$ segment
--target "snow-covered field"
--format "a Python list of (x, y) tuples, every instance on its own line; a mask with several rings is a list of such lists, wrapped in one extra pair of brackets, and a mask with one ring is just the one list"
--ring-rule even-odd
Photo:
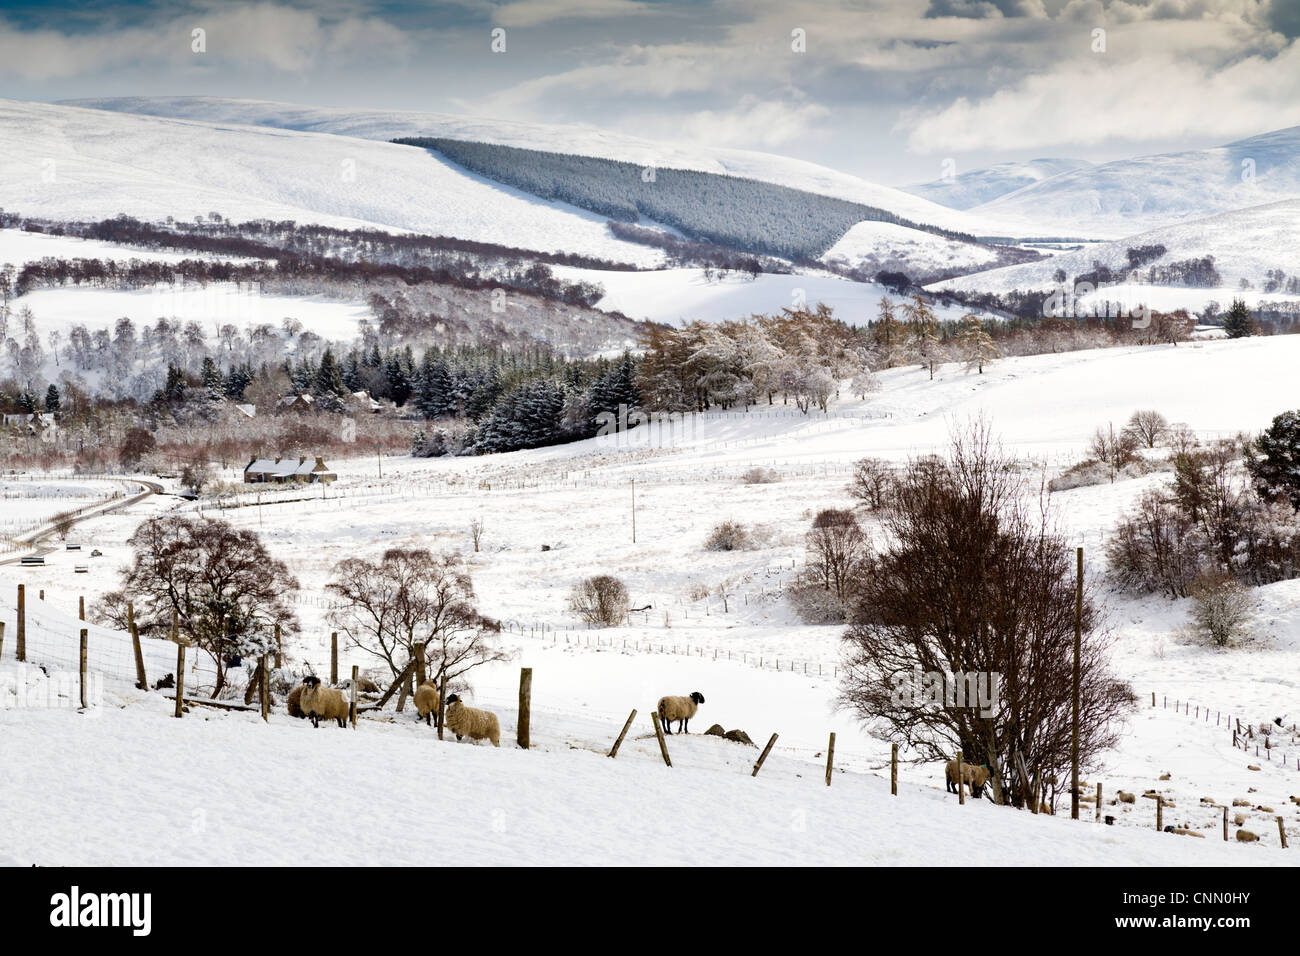
[[(409, 807), (429, 804), (461, 809), (423, 817), (419, 834), (446, 859), (464, 863), (547, 862), (892, 863), (947, 864), (955, 841), (977, 848), (988, 863), (1281, 864), (1274, 814), (1284, 815), (1293, 846), (1299, 837), (1300, 744), (1288, 733), (1259, 757), (1232, 748), (1226, 722), (1300, 718), (1300, 581), (1259, 588), (1254, 642), (1234, 651), (1211, 651), (1184, 638), (1185, 604), (1107, 594), (1116, 668), (1142, 700), (1116, 750), (1087, 772), (1088, 785), (1166, 795), (1165, 821), (1205, 832), (1205, 841), (1155, 833), (1152, 800), (1106, 807), (1116, 827), (1004, 811), (944, 795), (940, 766), (903, 764), (898, 799), (888, 794), (888, 747), (835, 708), (840, 628), (800, 624), (780, 595), (803, 556), (802, 535), (818, 508), (845, 504), (849, 465), (864, 454), (896, 460), (944, 447), (950, 427), (983, 413), (1012, 452), (1055, 469), (1075, 461), (1096, 426), (1151, 407), (1209, 437), (1264, 427), (1275, 413), (1295, 405), (1291, 371), (1300, 361), (1300, 338), (1288, 337), (1000, 360), (981, 376), (945, 365), (933, 381), (913, 368), (882, 373), (883, 391), (864, 403), (846, 399), (825, 416), (776, 407), (701, 417), (658, 448), (602, 440), (478, 459), (391, 459), (332, 462), (341, 479), (321, 495), (268, 494), (260, 506), (203, 513), (255, 530), (300, 578), (303, 634), (289, 649), (290, 665), (327, 668), (329, 630), (324, 587), (337, 560), (406, 545), (463, 552), (484, 613), (505, 623), (502, 641), (516, 657), (472, 673), (470, 701), (501, 716), (502, 749), (443, 741), (406, 714), (363, 718), (358, 732), (318, 731), (277, 713), (266, 728), (255, 717), (194, 708), (181, 722), (169, 718), (170, 704), (107, 680), (102, 704), (79, 716), (67, 707), (0, 711), (5, 740), (24, 754), (15, 785), (22, 803), (42, 807), (45, 825), (6, 846), (7, 862), (288, 862), (299, 846), (328, 837), (339, 862), (418, 862), (422, 841), (409, 839)], [(44, 590), (51, 633), (75, 635), (76, 596), (115, 588), (129, 532), (143, 516), (192, 505), (158, 497), (83, 525), (81, 543), (105, 553), (74, 580), (69, 555), (55, 553), (45, 569), (0, 568), (8, 633), (13, 632), (12, 584)], [(1086, 548), (1088, 575), (1103, 572), (1102, 542), (1120, 513), (1145, 489), (1168, 478), (1157, 475), (1052, 495), (1068, 540)], [(588, 631), (567, 612), (565, 597), (576, 579), (602, 571), (624, 578), (639, 612), (626, 627)], [(688, 736), (668, 739), (675, 767), (663, 768), (647, 719), (659, 695), (694, 691), (707, 696)], [(716, 554), (701, 547), (710, 528), (725, 517), (742, 520), (757, 532), (755, 550)], [(759, 746), (775, 731), (781, 737), (757, 781), (749, 776), (756, 749), (696, 735), (713, 723), (744, 729)], [(513, 749), (519, 667), (533, 667), (533, 753)], [(1201, 802), (1239, 800), (1260, 844), (1222, 846), (1220, 811)], [(640, 713), (617, 761), (602, 756), (634, 706)], [(835, 783), (824, 787), (825, 745), (837, 733)], [(780, 481), (750, 485), (740, 477), (752, 466), (772, 468)], [(119, 671), (130, 664), (108, 634), (95, 635)], [(295, 796), (303, 779), (330, 796), (305, 803)], [(473, 553), (468, 523), (483, 520), (482, 551)], [(0, 675), (16, 681), (10, 641)], [(345, 650), (343, 667), (374, 662)], [(161, 794), (184, 792), (183, 813)], [(636, 541), (632, 538), (632, 478), (636, 483)]]
[(38, 332), (45, 336), (53, 330), (65, 335), (75, 325), (85, 325), (90, 332), (103, 328), (111, 330), (118, 318), (128, 317), (146, 326), (161, 316), (185, 322), (197, 321), (213, 338), (221, 325), (234, 324), (242, 333), (265, 322), (279, 328), (285, 319), (297, 319), (303, 327), (329, 340), (350, 340), (358, 334), (358, 321), (372, 317), (369, 308), (361, 302), (338, 302), (319, 296), (284, 295), (265, 293), (256, 285), (230, 283), (161, 285), (146, 289), (124, 290), (72, 287), (36, 290), (17, 301), (31, 310)]

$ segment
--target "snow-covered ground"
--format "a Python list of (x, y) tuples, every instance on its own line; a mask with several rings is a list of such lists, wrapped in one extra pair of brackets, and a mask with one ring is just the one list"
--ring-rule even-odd
[(988, 246), (956, 241), (889, 223), (864, 221), (850, 228), (844, 236), (821, 257), (824, 262), (839, 261), (850, 267), (862, 266), (873, 271), (886, 270), (902, 271), (911, 276), (922, 276), (941, 272), (971, 271), (987, 266), (996, 260), (996, 254)]
[[(1293, 845), (1300, 836), (1300, 808), (1287, 799), (1300, 790), (1300, 743), (1287, 731), (1258, 756), (1233, 749), (1226, 720), (1295, 722), (1300, 711), (1300, 581), (1259, 588), (1254, 641), (1234, 651), (1213, 651), (1184, 638), (1185, 603), (1107, 594), (1115, 670), (1131, 682), (1140, 700), (1117, 749), (1087, 772), (1089, 790), (1100, 781), (1116, 827), (1013, 813), (944, 796), (939, 765), (903, 763), (899, 798), (888, 796), (888, 746), (835, 708), (840, 628), (800, 624), (781, 595), (803, 555), (802, 535), (818, 508), (846, 504), (849, 464), (865, 454), (897, 460), (944, 447), (951, 426), (983, 413), (1011, 451), (1055, 470), (1076, 460), (1095, 427), (1150, 407), (1209, 436), (1258, 429), (1295, 402), (1290, 371), (1300, 362), (1300, 338), (1285, 337), (1141, 349), (1118, 349), (1002, 360), (979, 375), (945, 365), (933, 381), (915, 368), (883, 372), (883, 391), (864, 403), (845, 399), (826, 416), (776, 406), (700, 417), (655, 448), (632, 432), (623, 447), (611, 439), (475, 459), (392, 459), (331, 461), (341, 479), (327, 489), (244, 496), (248, 507), (203, 513), (255, 530), (300, 579), (302, 635), (289, 646), (290, 666), (327, 668), (329, 623), (324, 587), (337, 560), (406, 545), (463, 552), (485, 615), (500, 619), (513, 660), (474, 671), (468, 698), (502, 718), (502, 749), (443, 741), (406, 714), (363, 718), (359, 732), (317, 731), (277, 713), (266, 728), (255, 717), (193, 708), (182, 722), (169, 718), (170, 701), (136, 700), (126, 646), (97, 631), (91, 646), (106, 656), (105, 703), (79, 716), (67, 707), (0, 711), (6, 742), (22, 750), (19, 801), (43, 808), (43, 827), (7, 845), (8, 863), (236, 861), (287, 862), (300, 846), (329, 835), (340, 861), (417, 861), (421, 842), (409, 840), (409, 807), (430, 801), (460, 811), (428, 815), (419, 833), (446, 858), (463, 862), (682, 862), (693, 855), (724, 863), (947, 863), (954, 840), (979, 849), (989, 863), (1285, 864), (1273, 816), (1284, 815)], [(81, 544), (105, 551), (85, 575), (71, 576), (72, 557), (57, 552), (43, 569), (0, 568), (6, 596), (17, 581), (46, 592), (48, 631), (64, 642), (55, 666), (71, 661), (77, 596), (115, 588), (131, 530), (144, 515), (194, 506), (156, 497), (82, 526)], [(1102, 543), (1124, 508), (1166, 474), (1053, 494), (1067, 540), (1085, 547), (1089, 576), (1103, 572)], [(625, 627), (588, 631), (566, 610), (567, 591), (578, 578), (603, 571), (625, 579), (638, 612)], [(688, 737), (669, 738), (674, 768), (662, 767), (647, 718), (659, 695), (694, 691), (707, 696)], [(534, 667), (533, 753), (513, 749), (519, 667)], [(715, 554), (701, 547), (710, 528), (725, 517), (744, 521), (756, 534), (754, 550)], [(781, 737), (757, 781), (748, 776), (757, 750), (696, 735), (713, 723), (745, 730), (760, 747), (774, 731)], [(1120, 789), (1166, 795), (1165, 822), (1204, 832), (1205, 841), (1153, 833), (1153, 802), (1109, 805)], [(1200, 800), (1238, 801), (1260, 844), (1221, 846), (1221, 811)], [(602, 756), (634, 706), (640, 713), (617, 761)], [(824, 746), (837, 733), (835, 784), (824, 787)], [(779, 481), (752, 485), (741, 477), (755, 465), (773, 469)], [(183, 820), (159, 793), (185, 791)], [(468, 523), (485, 523), (481, 552), (473, 553)], [(329, 797), (301, 802), (300, 778)], [(345, 648), (343, 667), (375, 663)], [(15, 668), (8, 640), (0, 676)], [(632, 538), (632, 478), (636, 483), (636, 541)], [(85, 753), (105, 755), (87, 775)], [(13, 634), (12, 596), (2, 612)]]

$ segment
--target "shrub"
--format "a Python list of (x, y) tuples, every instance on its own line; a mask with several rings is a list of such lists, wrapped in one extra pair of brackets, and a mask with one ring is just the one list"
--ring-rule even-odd
[(1236, 643), (1250, 632), (1248, 626), (1253, 603), (1248, 589), (1226, 572), (1215, 570), (1199, 575), (1190, 590), (1194, 602), (1191, 613), (1193, 628), (1217, 647), (1227, 647)]
[(756, 467), (746, 471), (742, 477), (742, 481), (747, 484), (759, 484), (776, 483), (780, 481), (780, 477), (778, 473), (772, 469), (768, 469), (761, 467)]
[(723, 552), (746, 550), (751, 546), (750, 534), (742, 523), (731, 520), (727, 520), (716, 525), (710, 533), (704, 544), (705, 550)]
[(598, 575), (583, 580), (574, 586), (569, 599), (570, 609), (588, 624), (603, 627), (618, 625), (626, 619), (630, 604), (628, 592), (622, 581), (610, 575)]

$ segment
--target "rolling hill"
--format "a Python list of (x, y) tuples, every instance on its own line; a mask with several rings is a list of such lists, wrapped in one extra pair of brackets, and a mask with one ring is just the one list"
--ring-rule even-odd
[(1025, 162), (1006, 162), (956, 175), (949, 180), (941, 179), (906, 187), (904, 191), (936, 203), (960, 210), (968, 210), (1020, 189), (1030, 186), (1064, 173), (1088, 167), (1093, 164), (1083, 160), (1046, 158)]

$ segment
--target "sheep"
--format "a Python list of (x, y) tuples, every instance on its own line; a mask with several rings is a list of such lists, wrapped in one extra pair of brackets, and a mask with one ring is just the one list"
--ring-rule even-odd
[(302, 719), (308, 716), (303, 709), (301, 705), (301, 697), (303, 690), (303, 685), (299, 684), (290, 691), (287, 698), (287, 712), (290, 717)]
[(674, 719), (679, 722), (679, 733), (688, 733), (689, 719), (695, 716), (699, 705), (705, 703), (705, 698), (699, 691), (693, 691), (689, 697), (675, 696), (665, 696), (658, 701), (657, 710), (665, 734), (672, 734), (671, 723)]
[(469, 736), (472, 740), (489, 739), (494, 747), (498, 747), (500, 734), (498, 718), (494, 713), (465, 706), (458, 695), (452, 694), (446, 700), (445, 726), (456, 735), (457, 740), (461, 740), (463, 736)]
[(340, 690), (321, 686), (320, 678), (313, 676), (304, 677), (302, 685), (303, 689), (299, 698), (302, 709), (311, 720), (314, 727), (319, 727), (319, 719), (335, 720), (340, 728), (346, 727), (350, 711), (350, 702)]
[(438, 712), (440, 702), (437, 683), (433, 680), (426, 680), (415, 690), (414, 701), (418, 714), (419, 719), (423, 719), (427, 725), (431, 726), (432, 715)]
[(1246, 843), (1259, 841), (1259, 836), (1250, 831), (1242, 829), (1236, 830), (1236, 841)]
[(1246, 821), (1246, 814), (1239, 812), (1234, 814), (1233, 819), (1234, 824), (1239, 827), (1244, 825)]
[[(991, 775), (989, 768), (986, 766), (963, 763), (961, 783), (969, 787), (972, 797), (977, 799), (982, 795), (983, 789), (988, 783)], [(945, 768), (946, 788), (948, 792), (958, 793), (957, 774), (957, 763), (955, 759), (946, 763)]]
[(1135, 794), (1120, 790), (1117, 793), (1118, 802), (1129, 804), (1135, 804), (1136, 798)]

